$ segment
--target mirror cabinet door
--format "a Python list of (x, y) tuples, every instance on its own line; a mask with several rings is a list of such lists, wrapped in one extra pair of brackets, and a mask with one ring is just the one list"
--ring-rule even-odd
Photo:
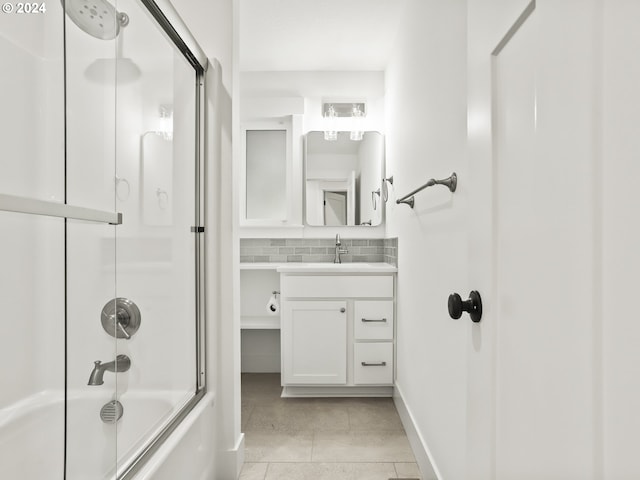
[(311, 226), (368, 225), (376, 226), (382, 223), (382, 211), (384, 203), (380, 196), (384, 165), (384, 142), (382, 134), (378, 132), (365, 132), (361, 141), (350, 140), (350, 132), (338, 132), (338, 139), (334, 141), (325, 141), (324, 132), (314, 131), (306, 135), (305, 168), (306, 223)]
[(245, 219), (251, 221), (287, 221), (287, 129), (259, 130), (250, 130), (245, 130), (246, 176)]

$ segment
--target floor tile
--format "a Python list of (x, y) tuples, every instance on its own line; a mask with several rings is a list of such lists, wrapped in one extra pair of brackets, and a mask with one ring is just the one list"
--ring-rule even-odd
[(396, 471), (398, 477), (403, 478), (422, 478), (419, 468), (417, 463), (395, 463), (395, 467)]
[(255, 407), (255, 403), (243, 403), (241, 406), (241, 427), (242, 431), (246, 431), (246, 426), (251, 416), (252, 411)]
[(349, 415), (346, 407), (337, 408), (333, 405), (326, 405), (314, 402), (298, 402), (294, 399), (289, 399), (292, 401), (275, 404), (255, 405), (252, 410), (251, 415), (244, 427), (244, 432), (261, 431), (281, 431), (285, 432), (298, 431), (349, 431)]
[(282, 388), (280, 385), (280, 374), (261, 374), (243, 373), (241, 379), (241, 395), (243, 403), (259, 403), (261, 404), (273, 402), (279, 402)]
[(354, 402), (348, 406), (349, 421), (351, 430), (364, 430), (371, 431), (375, 430), (388, 431), (404, 431), (400, 418), (394, 405), (391, 399), (369, 399), (376, 401), (362, 402)]
[(346, 433), (334, 432), (316, 432), (314, 436), (312, 460), (316, 462), (416, 462), (406, 436), (404, 432), (363, 432), (351, 431)]
[(271, 463), (268, 468), (265, 480), (387, 480), (395, 476), (395, 471), (393, 463)]
[(267, 471), (268, 463), (250, 463), (246, 462), (243, 466), (240, 475), (239, 480), (265, 480), (266, 473)]
[(313, 433), (309, 432), (292, 432), (288, 433), (272, 432), (253, 432), (245, 435), (245, 462), (307, 462), (311, 461), (311, 455), (313, 439)]

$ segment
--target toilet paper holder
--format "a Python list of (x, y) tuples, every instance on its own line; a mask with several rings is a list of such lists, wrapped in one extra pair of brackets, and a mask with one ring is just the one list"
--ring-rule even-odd
[(268, 302), (267, 303), (266, 307), (269, 314), (274, 315), (278, 314), (280, 309), (278, 296), (280, 295), (280, 291), (272, 291), (272, 295)]

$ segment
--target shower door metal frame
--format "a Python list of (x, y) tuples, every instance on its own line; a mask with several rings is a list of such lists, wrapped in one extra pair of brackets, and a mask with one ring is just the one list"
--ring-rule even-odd
[(140, 0), (195, 71), (195, 99), (196, 129), (194, 138), (195, 146), (195, 207), (194, 224), (190, 230), (194, 233), (195, 251), (195, 321), (196, 389), (193, 396), (154, 438), (150, 440), (142, 451), (119, 473), (116, 464), (116, 480), (132, 480), (149, 459), (187, 416), (206, 394), (206, 314), (205, 295), (206, 289), (205, 278), (205, 220), (206, 216), (205, 191), (205, 98), (206, 84), (205, 79), (208, 63), (206, 56), (192, 37), (185, 41), (180, 32), (189, 35), (189, 30), (170, 4), (164, 4), (162, 10), (154, 0)]

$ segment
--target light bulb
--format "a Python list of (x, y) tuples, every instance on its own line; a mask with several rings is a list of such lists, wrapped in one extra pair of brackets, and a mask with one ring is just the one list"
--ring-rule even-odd
[(358, 105), (354, 104), (351, 115), (352, 119), (352, 126), (350, 134), (350, 140), (355, 141), (362, 141), (364, 132), (363, 127), (363, 121), (364, 113), (360, 109)]
[(330, 105), (327, 110), (325, 114), (325, 124), (324, 139), (327, 141), (337, 141), (338, 137), (338, 134), (336, 126), (336, 113), (333, 105)]

